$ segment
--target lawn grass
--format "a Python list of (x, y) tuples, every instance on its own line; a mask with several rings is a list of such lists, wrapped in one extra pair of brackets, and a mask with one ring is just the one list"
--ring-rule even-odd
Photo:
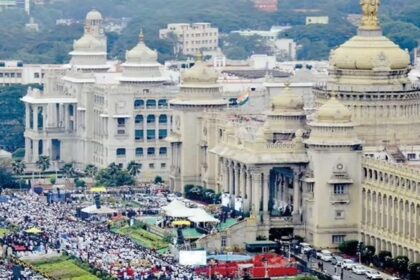
[(160, 237), (141, 228), (124, 226), (124, 227), (116, 229), (115, 230), (116, 233), (127, 236), (140, 245), (150, 249), (154, 249), (159, 250), (164, 249), (169, 247), (169, 244), (167, 243)]
[(45, 259), (43, 260), (32, 262), (32, 266), (33, 265), (42, 272), (55, 279), (66, 280), (98, 280), (101, 279), (92, 274), (88, 271), (78, 266), (75, 261), (67, 257), (62, 257)]

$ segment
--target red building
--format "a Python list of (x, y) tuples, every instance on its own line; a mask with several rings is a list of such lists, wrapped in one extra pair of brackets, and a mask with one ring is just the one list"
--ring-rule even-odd
[(261, 11), (268, 12), (276, 12), (278, 9), (278, 0), (253, 0), (255, 8), (256, 8)]

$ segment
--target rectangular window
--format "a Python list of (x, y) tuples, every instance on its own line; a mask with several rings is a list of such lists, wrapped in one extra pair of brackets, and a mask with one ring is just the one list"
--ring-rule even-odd
[(408, 160), (412, 160), (416, 159), (416, 154), (412, 153), (408, 153), (407, 156)]
[(344, 211), (345, 210), (336, 210), (335, 213), (335, 219), (343, 219), (345, 218)]
[(334, 187), (334, 194), (336, 195), (345, 194), (345, 185), (339, 184), (335, 184)]
[(155, 167), (154, 163), (150, 163), (149, 165), (149, 169), (154, 169)]
[(161, 163), (161, 169), (165, 169), (166, 167), (166, 163)]
[(166, 138), (168, 134), (166, 129), (160, 129), (159, 132), (159, 139), (164, 139)]
[(125, 118), (117, 118), (117, 123), (119, 128), (120, 127), (121, 129), (121, 127), (125, 127)]
[(135, 140), (144, 140), (144, 131), (142, 130), (135, 130)]
[(344, 240), (345, 242), (345, 235), (332, 235), (332, 243), (335, 244), (341, 244)]
[(221, 239), (221, 247), (224, 248), (227, 246), (227, 237), (226, 236), (222, 236)]
[(125, 157), (126, 153), (126, 149), (124, 148), (118, 148), (116, 151), (117, 158), (118, 157)]
[(147, 140), (155, 140), (156, 138), (155, 134), (155, 130), (147, 130)]

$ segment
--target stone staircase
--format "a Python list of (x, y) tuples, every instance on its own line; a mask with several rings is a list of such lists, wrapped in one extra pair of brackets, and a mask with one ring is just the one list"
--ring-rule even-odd
[(397, 163), (404, 163), (408, 160), (406, 158), (397, 145), (388, 145), (385, 150), (386, 150), (387, 154)]

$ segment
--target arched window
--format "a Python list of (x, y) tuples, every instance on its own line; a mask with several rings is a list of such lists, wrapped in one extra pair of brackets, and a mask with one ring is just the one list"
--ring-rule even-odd
[(147, 100), (146, 102), (146, 106), (149, 110), (150, 109), (156, 108), (156, 100)]
[(168, 106), (167, 100), (165, 99), (160, 99), (158, 102), (158, 107), (161, 108), (167, 108)]
[(148, 148), (147, 150), (147, 154), (150, 155), (155, 155), (155, 148)]
[(144, 107), (144, 100), (140, 99), (136, 100), (134, 102), (134, 108), (137, 109), (143, 109)]
[(167, 148), (165, 147), (161, 147), (159, 150), (159, 155), (167, 155)]
[(147, 118), (147, 123), (155, 123), (156, 119), (155, 115), (148, 115)]
[(168, 118), (166, 114), (162, 114), (164, 115), (160, 115), (159, 118), (159, 123), (166, 124), (168, 120)]
[(143, 115), (136, 115), (135, 119), (135, 123), (138, 124), (139, 124), (143, 123), (144, 119)]
[(143, 148), (136, 148), (135, 152), (137, 157), (143, 156)]

